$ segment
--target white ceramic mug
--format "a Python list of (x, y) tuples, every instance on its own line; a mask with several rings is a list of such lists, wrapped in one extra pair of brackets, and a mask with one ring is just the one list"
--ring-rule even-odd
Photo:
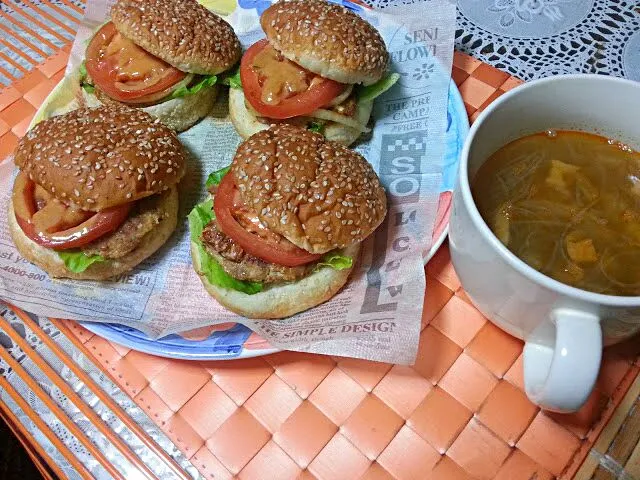
[(473, 124), (463, 150), (450, 223), (450, 247), (453, 264), (463, 286), (472, 301), (485, 316), (507, 332), (526, 341), (524, 352), (524, 370), (525, 390), (531, 400), (546, 409), (563, 412), (575, 411), (585, 402), (594, 386), (599, 370), (603, 346), (629, 337), (640, 330), (640, 297), (620, 297), (592, 293), (569, 286), (552, 279), (531, 268), (507, 249), (491, 231), (482, 218), (473, 200), (470, 183), (479, 168), (490, 155), (509, 142), (525, 135), (550, 129), (582, 130), (622, 141), (636, 150), (640, 150), (640, 83), (617, 78), (594, 75), (569, 75), (547, 78), (527, 83), (508, 92), (491, 104)]

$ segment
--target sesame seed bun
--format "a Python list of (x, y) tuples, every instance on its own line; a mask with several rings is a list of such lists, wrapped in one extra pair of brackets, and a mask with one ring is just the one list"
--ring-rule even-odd
[(286, 0), (273, 4), (262, 14), (260, 22), (270, 43), (288, 59), (319, 75), (342, 83), (370, 85), (380, 80), (387, 70), (389, 62), (389, 55), (383, 39), (376, 29), (356, 14), (341, 6), (321, 0)]
[[(240, 89), (229, 88), (229, 111), (231, 120), (236, 130), (241, 137), (245, 139), (258, 132), (269, 128), (269, 124), (260, 122), (253, 113), (246, 106), (244, 92)], [(352, 145), (362, 134), (359, 130), (334, 122), (328, 122), (322, 133), (329, 140), (334, 141), (346, 146)], [(359, 102), (357, 108), (355, 115), (355, 120), (362, 124), (368, 123), (372, 110), (373, 102)]]
[[(196, 244), (192, 241), (191, 248), (193, 264), (207, 292), (226, 308), (238, 314), (248, 318), (271, 319), (278, 319), (290, 316), (316, 306), (330, 299), (346, 284), (352, 268), (338, 271), (328, 267), (324, 267), (295, 282), (267, 285), (263, 291), (252, 295), (235, 290), (223, 288), (212, 284), (207, 280), (206, 275), (202, 274), (201, 260)], [(340, 254), (356, 259), (359, 253), (360, 245), (356, 244), (341, 251)]]
[(111, 9), (111, 19), (120, 33), (144, 49), (184, 72), (203, 74), (217, 74), (227, 70), (239, 60), (241, 55), (240, 42), (229, 24), (194, 0), (118, 0)]
[(10, 202), (8, 217), (9, 232), (21, 256), (45, 271), (50, 276), (54, 278), (69, 278), (79, 280), (105, 280), (131, 270), (159, 249), (169, 238), (175, 229), (177, 224), (179, 202), (177, 188), (176, 186), (170, 188), (169, 194), (164, 196), (160, 207), (165, 214), (163, 221), (143, 238), (136, 248), (126, 255), (120, 258), (92, 264), (83, 273), (76, 273), (67, 269), (62, 259), (54, 250), (40, 246), (27, 237), (17, 223), (12, 203)]
[(127, 108), (102, 107), (94, 109), (81, 108), (40, 122), (21, 139), (15, 153), (15, 164), (34, 181), (65, 203), (71, 203), (87, 211), (98, 211), (128, 203), (163, 191), (176, 185), (185, 174), (186, 162), (183, 148), (175, 133), (143, 111)]
[(279, 124), (255, 134), (240, 145), (234, 158), (230, 170), (244, 202), (270, 230), (283, 236), (296, 245), (312, 253), (321, 254), (337, 248), (343, 248), (361, 242), (377, 228), (386, 216), (387, 204), (385, 192), (374, 170), (363, 156), (341, 145), (327, 140), (321, 135), (302, 128), (286, 124)]
[[(149, 114), (170, 128), (179, 132), (187, 130), (208, 114), (213, 107), (218, 93), (218, 84), (205, 88), (194, 94), (187, 95), (183, 97), (171, 99), (146, 107), (134, 107)], [(98, 107), (104, 105), (126, 105), (112, 99), (95, 86), (95, 93), (89, 93), (79, 87), (78, 98), (80, 105), (88, 107)]]

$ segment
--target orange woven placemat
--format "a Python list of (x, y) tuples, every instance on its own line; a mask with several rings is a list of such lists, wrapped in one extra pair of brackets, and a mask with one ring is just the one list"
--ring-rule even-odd
[[(89, 354), (96, 359), (113, 378), (156, 421), (206, 478), (277, 479), (281, 478), (356, 479), (497, 478), (501, 479), (570, 478), (576, 473), (639, 371), (634, 342), (606, 351), (598, 386), (587, 405), (577, 414), (566, 416), (544, 413), (529, 402), (522, 390), (522, 342), (494, 327), (470, 304), (454, 273), (446, 244), (429, 263), (419, 356), (413, 368), (349, 359), (285, 352), (262, 358), (221, 362), (191, 362), (163, 359), (128, 350), (93, 335), (74, 322), (58, 321)], [(0, 91), (0, 159), (12, 151), (41, 102), (61, 77), (69, 50), (65, 49), (14, 84)], [(452, 75), (460, 89), (471, 120), (495, 98), (521, 82), (468, 56), (456, 54)]]
[(261, 358), (223, 362), (190, 362), (157, 358), (113, 345), (69, 321), (63, 323), (143, 409), (148, 412), (207, 478), (280, 479), (294, 478), (323, 479), (457, 479), (476, 478), (521, 479), (572, 478), (640, 369), (628, 344), (606, 352), (597, 389), (583, 410), (571, 416), (544, 413), (528, 401), (522, 390), (522, 343), (486, 321), (468, 302), (450, 265), (448, 247), (442, 248), (427, 268), (428, 281), (419, 357), (414, 367), (396, 366), (358, 360), (285, 352)]

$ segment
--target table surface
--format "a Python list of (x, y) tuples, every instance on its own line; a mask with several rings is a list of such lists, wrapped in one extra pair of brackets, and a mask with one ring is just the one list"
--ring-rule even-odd
[[(606, 350), (596, 390), (583, 409), (571, 416), (544, 413), (528, 401), (522, 390), (522, 342), (494, 327), (470, 304), (453, 270), (446, 244), (427, 266), (427, 288), (418, 361), (411, 367), (287, 352), (256, 359), (227, 362), (186, 362), (156, 358), (113, 345), (72, 322), (35, 317), (0, 302), (0, 412), (13, 431), (18, 435), (43, 474), (73, 478), (121, 476), (137, 473), (147, 477), (260, 478), (448, 478), (640, 478), (640, 383), (637, 339)], [(10, 154), (40, 104), (62, 76), (73, 35), (82, 14), (81, 2), (63, 1), (6, 2), (0, 5), (0, 81), (7, 85), (0, 90), (0, 160)], [(521, 81), (466, 54), (456, 53), (452, 70), (471, 120), (494, 99)], [(500, 22), (542, 23), (552, 17), (569, 18), (569, 3), (549, 0), (552, 11), (513, 6), (528, 2), (460, 2), (459, 27), (479, 8), (500, 16)], [(484, 45), (476, 55), (526, 79), (545, 73), (531, 65), (524, 70), (489, 56)], [(15, 42), (7, 42), (9, 29), (21, 30), (26, 47), (16, 54)], [(627, 9), (626, 2), (593, 2), (596, 7)], [(504, 40), (518, 29), (500, 24), (492, 34), (502, 34)], [(637, 20), (621, 12), (618, 24), (631, 28)], [(457, 48), (468, 49), (467, 34), (457, 33)], [(259, 7), (260, 2), (240, 1), (244, 8)], [(622, 45), (634, 47), (633, 32)], [(579, 55), (572, 68), (581, 68)]]

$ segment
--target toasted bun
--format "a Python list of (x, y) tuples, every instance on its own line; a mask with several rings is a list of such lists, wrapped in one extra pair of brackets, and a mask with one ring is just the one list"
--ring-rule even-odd
[(244, 92), (241, 89), (229, 88), (229, 112), (231, 120), (238, 134), (245, 140), (256, 133), (269, 128), (269, 124), (260, 122), (254, 114), (246, 108)]
[[(226, 308), (238, 314), (248, 318), (271, 319), (285, 318), (318, 305), (330, 299), (344, 286), (347, 281), (352, 269), (347, 269), (338, 271), (328, 267), (321, 268), (317, 271), (295, 282), (269, 285), (261, 292), (251, 295), (231, 289), (224, 288), (211, 284), (202, 272), (200, 255), (196, 246), (192, 241), (191, 250), (194, 267), (208, 293)], [(340, 252), (344, 255), (354, 258), (354, 263), (359, 253), (360, 245), (356, 244)]]
[(387, 206), (385, 191), (372, 167), (360, 154), (334, 142), (328, 141), (321, 135), (302, 128), (280, 123), (256, 134), (240, 145), (234, 158), (230, 170), (244, 202), (270, 230), (283, 236), (299, 247), (313, 253), (321, 254), (337, 248), (343, 248), (361, 242), (377, 228), (386, 216)]
[[(260, 131), (268, 129), (269, 125), (259, 121), (253, 113), (246, 107), (244, 94), (242, 90), (229, 88), (229, 113), (236, 130), (243, 139), (247, 139), (252, 135)], [(359, 130), (334, 122), (329, 122), (324, 129), (323, 134), (328, 140), (334, 141), (346, 146), (353, 144), (361, 135)], [(369, 120), (373, 106), (372, 102), (366, 102), (364, 103), (359, 103), (355, 114), (356, 120), (360, 123), (366, 124)]]
[(93, 264), (85, 272), (75, 273), (68, 270), (59, 256), (54, 250), (43, 247), (35, 243), (25, 235), (16, 220), (12, 202), (9, 208), (8, 217), (9, 232), (21, 256), (45, 271), (50, 276), (56, 278), (69, 278), (79, 280), (103, 280), (113, 277), (131, 270), (159, 249), (168, 239), (176, 228), (177, 222), (179, 201), (177, 188), (175, 186), (170, 189), (171, 194), (167, 195), (161, 207), (166, 213), (166, 219), (144, 237), (138, 247), (122, 258)]
[(389, 55), (383, 39), (377, 30), (358, 15), (343, 7), (323, 0), (286, 0), (273, 4), (261, 16), (261, 25), (270, 43), (288, 59), (321, 76), (343, 83), (370, 85), (376, 82), (386, 73), (389, 62)]
[(34, 181), (66, 203), (72, 203), (87, 211), (98, 211), (131, 202), (165, 190), (177, 184), (185, 174), (186, 164), (183, 148), (175, 133), (143, 111), (126, 108), (102, 107), (94, 109), (81, 108), (40, 122), (19, 142), (15, 155), (15, 164)]
[[(218, 86), (215, 85), (211, 87), (205, 88), (194, 94), (161, 102), (155, 105), (139, 108), (170, 128), (179, 132), (187, 130), (210, 112), (213, 107), (218, 91)], [(96, 87), (95, 94), (88, 93), (82, 88), (79, 89), (80, 96), (79, 100), (81, 105), (89, 107), (95, 107), (103, 105), (125, 105), (112, 99)]]
[(118, 0), (111, 9), (111, 19), (120, 33), (144, 49), (184, 72), (203, 74), (217, 74), (227, 70), (239, 60), (241, 55), (240, 42), (229, 24), (194, 0)]

